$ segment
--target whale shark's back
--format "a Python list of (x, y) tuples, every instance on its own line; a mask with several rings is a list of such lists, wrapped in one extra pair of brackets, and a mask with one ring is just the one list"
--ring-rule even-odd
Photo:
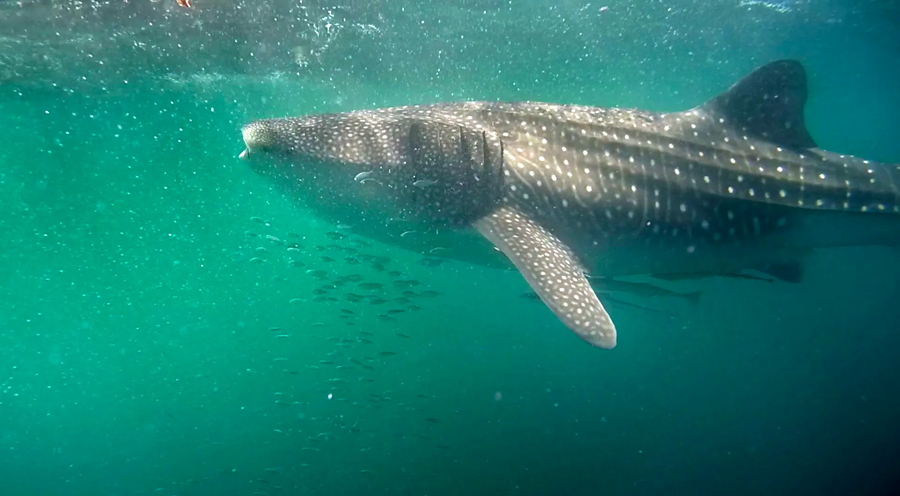
[(801, 63), (785, 60), (763, 66), (705, 104), (683, 112), (664, 114), (635, 110), (523, 102), (513, 103), (471, 102), (430, 106), (428, 112), (461, 125), (492, 129), (506, 144), (506, 168), (514, 173), (543, 174), (553, 183), (553, 175), (574, 175), (571, 187), (580, 192), (605, 192), (631, 198), (633, 205), (657, 197), (675, 198), (684, 194), (805, 209), (869, 212), (900, 213), (900, 164), (884, 164), (820, 150), (806, 129), (803, 113), (807, 95), (806, 75)]

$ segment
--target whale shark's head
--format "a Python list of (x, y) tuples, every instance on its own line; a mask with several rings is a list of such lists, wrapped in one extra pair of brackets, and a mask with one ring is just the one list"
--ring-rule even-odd
[(467, 225), (492, 211), (500, 199), (503, 175), (501, 142), (484, 131), (436, 119), (428, 107), (406, 107), (292, 118), (259, 120), (246, 125), (242, 130), (246, 148), (241, 155), (256, 171), (277, 179), (294, 193), (316, 205), (365, 213), (371, 217), (401, 218), (443, 225)]
[(372, 118), (360, 112), (353, 113), (322, 115), (293, 118), (259, 120), (244, 126), (241, 132), (247, 149), (240, 157), (250, 159), (255, 169), (261, 172), (274, 165), (295, 169), (294, 174), (306, 174), (311, 177), (331, 173), (363, 172), (378, 167), (396, 167), (402, 160), (399, 144), (402, 127), (398, 120), (384, 117)]

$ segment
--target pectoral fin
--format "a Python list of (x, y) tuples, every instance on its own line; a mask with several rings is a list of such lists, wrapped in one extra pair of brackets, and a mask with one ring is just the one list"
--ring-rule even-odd
[(616, 345), (616, 331), (615, 326), (584, 275), (580, 264), (567, 247), (551, 233), (525, 215), (511, 208), (503, 207), (475, 222), (474, 227), (510, 259), (540, 298), (566, 326), (587, 342), (598, 347), (609, 349)]

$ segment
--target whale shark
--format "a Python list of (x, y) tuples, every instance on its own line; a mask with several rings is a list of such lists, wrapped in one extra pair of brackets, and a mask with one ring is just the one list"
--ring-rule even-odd
[(455, 102), (259, 120), (242, 127), (245, 149), (240, 155), (256, 171), (270, 178), (317, 215), (352, 226), (356, 234), (429, 255), (518, 270), (536, 294), (564, 325), (591, 345), (609, 349), (618, 343), (615, 323), (593, 290), (590, 279), (636, 275), (681, 276), (723, 274), (790, 265), (812, 250), (829, 247), (900, 244), (900, 165), (881, 163), (819, 149), (807, 130), (803, 113), (808, 94), (806, 71), (799, 61), (779, 60), (757, 68), (724, 92), (691, 109), (675, 113), (530, 102)]

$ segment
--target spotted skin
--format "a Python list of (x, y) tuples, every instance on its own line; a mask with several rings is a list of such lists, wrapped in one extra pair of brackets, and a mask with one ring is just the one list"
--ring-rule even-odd
[[(479, 243), (486, 238), (511, 261), (545, 303), (565, 325), (594, 346), (610, 348), (616, 344), (615, 328), (584, 274), (607, 277), (642, 274), (717, 274), (793, 262), (813, 248), (900, 243), (900, 165), (878, 163), (820, 150), (806, 130), (803, 114), (807, 93), (805, 70), (797, 61), (777, 61), (760, 68), (705, 104), (684, 112), (665, 114), (645, 111), (536, 103), (467, 102), (358, 111), (349, 113), (256, 121), (244, 127), (245, 157), (258, 171), (279, 181), (314, 210), (331, 219), (355, 225), (361, 234), (425, 253), (439, 246), (441, 256), (494, 265)], [(352, 181), (366, 171), (367, 185)], [(413, 231), (427, 233), (421, 236), (401, 236)]]

